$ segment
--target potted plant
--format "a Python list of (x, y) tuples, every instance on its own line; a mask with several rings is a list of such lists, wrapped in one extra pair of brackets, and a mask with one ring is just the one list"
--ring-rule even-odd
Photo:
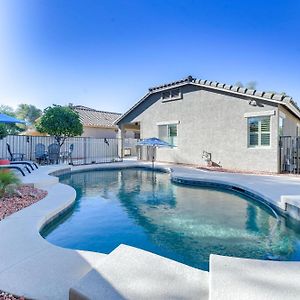
[[(0, 140), (1, 140), (7, 136), (8, 134), (6, 126), (4, 124), (0, 124)], [(4, 158), (0, 158), (0, 165), (5, 165), (9, 164), (9, 160), (8, 160)]]

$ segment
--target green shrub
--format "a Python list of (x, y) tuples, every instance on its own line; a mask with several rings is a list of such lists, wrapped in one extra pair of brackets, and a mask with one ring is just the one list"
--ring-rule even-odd
[(6, 125), (2, 124), (0, 124), (0, 140), (7, 136), (8, 132), (7, 131)]
[(9, 186), (17, 186), (20, 184), (20, 180), (16, 175), (16, 174), (9, 170), (0, 170), (0, 197), (4, 197), (3, 196)]

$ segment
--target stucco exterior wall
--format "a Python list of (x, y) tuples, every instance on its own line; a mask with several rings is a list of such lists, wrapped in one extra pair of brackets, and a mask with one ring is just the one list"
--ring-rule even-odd
[(117, 133), (116, 133), (115, 129), (92, 127), (84, 127), (84, 131), (83, 132), (82, 137), (86, 137), (103, 138), (116, 138)]
[[(278, 108), (276, 104), (273, 105), (265, 101), (261, 101), (259, 106), (253, 106), (249, 105), (249, 99), (245, 98), (238, 98), (227, 93), (216, 93), (204, 88), (189, 85), (182, 88), (183, 97), (179, 100), (167, 102), (162, 102), (160, 93), (153, 94), (145, 101), (135, 109), (122, 120), (123, 124), (128, 122), (140, 122), (141, 132), (141, 138), (145, 138), (158, 136), (158, 123), (178, 121), (178, 147), (172, 149), (164, 148), (158, 149), (157, 154), (157, 160), (169, 162), (202, 165), (206, 164), (202, 157), (203, 150), (212, 153), (212, 160), (225, 168), (236, 169), (250, 171), (259, 171), (278, 172)], [(263, 112), (269, 113), (273, 111), (271, 118), (271, 146), (264, 148), (248, 148), (248, 124), (245, 114)]]
[(282, 106), (280, 106), (279, 109), (279, 115), (284, 116), (284, 120), (283, 133), (284, 136), (296, 136), (298, 132), (297, 129), (297, 125), (300, 129), (300, 120), (291, 113), (286, 109)]
[[(104, 128), (96, 127), (84, 127), (84, 130), (82, 135), (80, 136), (85, 137), (104, 138), (117, 138), (117, 129)], [(130, 130), (126, 130), (125, 134), (125, 138), (134, 138), (134, 131)]]

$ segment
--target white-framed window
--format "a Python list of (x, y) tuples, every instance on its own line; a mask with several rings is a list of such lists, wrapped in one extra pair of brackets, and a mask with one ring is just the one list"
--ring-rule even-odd
[(266, 147), (270, 146), (271, 135), (270, 124), (270, 116), (267, 116), (263, 117), (252, 117), (248, 118), (248, 146), (251, 147)]
[(162, 92), (162, 100), (165, 101), (180, 99), (181, 99), (182, 95), (181, 93), (181, 89), (180, 88), (177, 88), (173, 89), (165, 91)]
[(158, 134), (160, 139), (174, 146), (177, 146), (177, 139), (178, 135), (177, 124), (166, 124), (164, 125), (158, 125)]

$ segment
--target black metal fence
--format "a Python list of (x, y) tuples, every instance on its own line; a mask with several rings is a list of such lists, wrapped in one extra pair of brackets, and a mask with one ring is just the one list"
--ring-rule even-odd
[(281, 173), (287, 173), (300, 174), (300, 138), (298, 135), (297, 137), (293, 136), (284, 136), (280, 137), (279, 151), (280, 157), (280, 167)]
[[(62, 153), (68, 152), (71, 144), (73, 144), (72, 161), (74, 165), (111, 162), (120, 161), (118, 154), (118, 139), (82, 137), (73, 137), (67, 139), (59, 151)], [(7, 143), (9, 144), (13, 153), (25, 153), (25, 159), (32, 160), (36, 159), (35, 153), (37, 144), (44, 144), (47, 151), (49, 145), (56, 143), (54, 137), (48, 136), (26, 136), (10, 135), (0, 141), (0, 158), (9, 158), (9, 154), (7, 150)], [(133, 139), (126, 139), (127, 149), (132, 149), (129, 154), (134, 156), (137, 140)]]

